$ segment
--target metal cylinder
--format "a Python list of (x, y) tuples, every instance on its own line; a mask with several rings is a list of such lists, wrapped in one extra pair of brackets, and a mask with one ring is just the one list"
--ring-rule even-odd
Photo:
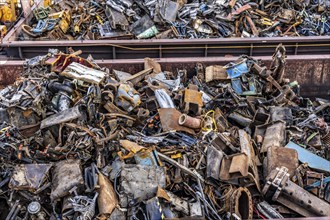
[(70, 82), (64, 81), (66, 82), (61, 83), (57, 82), (50, 82), (48, 85), (49, 90), (55, 93), (60, 92), (70, 95), (72, 95), (74, 91), (72, 87)]
[(201, 119), (191, 117), (186, 114), (182, 114), (179, 119), (178, 123), (183, 126), (194, 129), (198, 129), (201, 128)]
[(238, 113), (235, 112), (231, 113), (228, 117), (228, 118), (230, 121), (240, 125), (244, 127), (248, 127), (252, 122), (252, 120), (251, 119), (244, 116)]

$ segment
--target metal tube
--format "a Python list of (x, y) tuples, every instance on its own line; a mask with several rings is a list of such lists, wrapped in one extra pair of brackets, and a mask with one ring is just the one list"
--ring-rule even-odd
[(180, 125), (194, 129), (198, 129), (201, 128), (201, 119), (191, 117), (185, 114), (182, 114), (180, 117), (178, 122), (179, 124)]

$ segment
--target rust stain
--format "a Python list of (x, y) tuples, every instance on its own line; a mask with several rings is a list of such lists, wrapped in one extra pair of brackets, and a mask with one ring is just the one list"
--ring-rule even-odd
[(22, 65), (16, 65), (18, 64), (11, 65), (1, 64), (0, 67), (0, 87), (1, 87), (14, 83), (15, 81), (20, 75), (23, 69)]

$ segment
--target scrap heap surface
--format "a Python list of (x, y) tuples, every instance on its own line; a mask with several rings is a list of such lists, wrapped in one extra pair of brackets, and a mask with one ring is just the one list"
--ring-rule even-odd
[(313, 36), (330, 35), (330, 2), (326, 0), (313, 1), (305, 0), (290, 0), (280, 1), (262, 0), (258, 1), (246, 0), (211, 0), (205, 1), (193, 0), (142, 0), (138, 1), (130, 0), (116, 0), (66, 1), (55, 1), (56, 3), (47, 7), (38, 7), (33, 10), (33, 18), (29, 23), (22, 26), (22, 33), (19, 39), (57, 40), (61, 39), (74, 40), (88, 40), (117, 38), (136, 39), (145, 39), (149, 38), (166, 39), (174, 38), (179, 39), (237, 37), (269, 37), (292, 36)]
[(299, 84), (285, 79), (285, 47), (278, 45), (269, 68), (265, 67), (261, 61), (245, 55), (225, 66), (208, 66), (198, 63), (194, 72), (188, 72), (184, 69), (173, 72), (164, 71), (160, 64), (149, 58), (145, 59), (144, 70), (134, 74), (99, 67), (92, 58), (84, 59), (78, 56), (82, 51), (66, 54), (50, 49), (49, 53), (26, 61), (22, 75), (15, 83), (0, 90), (0, 219), (139, 219), (143, 220), (170, 219), (237, 219), (330, 216), (330, 128), (330, 102), (323, 99), (310, 100), (299, 96)]

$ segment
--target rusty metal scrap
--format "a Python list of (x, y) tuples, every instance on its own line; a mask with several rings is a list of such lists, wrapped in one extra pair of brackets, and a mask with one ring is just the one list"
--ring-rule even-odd
[[(285, 47), (278, 45), (269, 69), (262, 62), (244, 54), (236, 61), (225, 66), (197, 64), (195, 71), (190, 72), (184, 69), (169, 72), (153, 59), (145, 58), (144, 70), (133, 73), (99, 67), (91, 58), (85, 59), (79, 56), (81, 51), (66, 54), (56, 50), (26, 61), (22, 74), (15, 83), (0, 90), (0, 219), (177, 219), (182, 218), (205, 219), (262, 219), (308, 216), (330, 216), (330, 176), (329, 169), (330, 141), (330, 101), (323, 99), (312, 100), (301, 97), (299, 84), (285, 80)], [(174, 13), (179, 13), (181, 18), (199, 16), (200, 11), (181, 11), (197, 7), (200, 3), (161, 1), (172, 10), (159, 8), (156, 1), (141, 1), (140, 6), (154, 13), (155, 18), (173, 23)], [(253, 4), (247, 4), (243, 8), (235, 6), (241, 1), (216, 1), (217, 6), (233, 8), (230, 18), (242, 16), (247, 19), (247, 25), (254, 21), (256, 15), (252, 13)], [(139, 16), (128, 9), (135, 6), (133, 1), (106, 1), (111, 8), (110, 17), (119, 13)], [(292, 12), (283, 10), (279, 16), (283, 21), (290, 23)], [(84, 27), (84, 18), (79, 18), (76, 29)], [(207, 32), (206, 23), (200, 23), (200, 30)], [(111, 27), (121, 28), (119, 21), (115, 20)], [(265, 10), (275, 7), (264, 1)], [(214, 11), (208, 9), (203, 11), (206, 16)]]

